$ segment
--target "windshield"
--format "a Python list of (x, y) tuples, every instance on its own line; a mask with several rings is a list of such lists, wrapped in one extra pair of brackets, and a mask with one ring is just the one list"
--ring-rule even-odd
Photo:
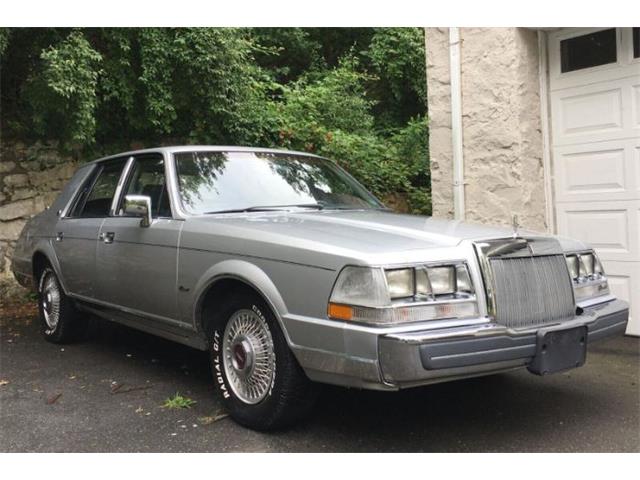
[(331, 161), (318, 158), (282, 153), (240, 152), (219, 152), (198, 151), (174, 154), (181, 200), (185, 209), (192, 214), (218, 213), (228, 211), (264, 210), (295, 207), (321, 209), (377, 209), (385, 207), (353, 178)]

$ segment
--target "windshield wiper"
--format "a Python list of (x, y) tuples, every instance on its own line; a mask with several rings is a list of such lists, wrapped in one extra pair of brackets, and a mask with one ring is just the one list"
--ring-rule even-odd
[(290, 208), (313, 208), (319, 210), (325, 209), (323, 204), (317, 203), (311, 203), (307, 204), (296, 204), (284, 205), (262, 206), (253, 206), (244, 208), (234, 209), (221, 210), (206, 212), (203, 214), (212, 214), (235, 213), (249, 212), (274, 211)]

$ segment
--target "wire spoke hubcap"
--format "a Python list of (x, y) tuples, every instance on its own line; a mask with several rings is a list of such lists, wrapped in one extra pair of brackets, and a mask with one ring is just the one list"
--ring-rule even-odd
[(51, 332), (55, 329), (59, 321), (60, 313), (60, 304), (61, 296), (59, 287), (52, 272), (47, 272), (41, 280), (40, 291), (41, 305), (45, 321)]
[(242, 401), (249, 404), (257, 404), (266, 397), (272, 387), (275, 375), (275, 355), (271, 333), (265, 320), (251, 310), (239, 310), (232, 315), (226, 326), (223, 339), (224, 369), (231, 388), (235, 395)]

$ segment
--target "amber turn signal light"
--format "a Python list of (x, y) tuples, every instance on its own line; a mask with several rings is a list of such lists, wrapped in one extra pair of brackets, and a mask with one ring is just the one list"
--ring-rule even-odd
[(329, 303), (328, 308), (328, 315), (330, 318), (344, 320), (352, 320), (353, 316), (353, 311), (352, 307), (344, 305)]

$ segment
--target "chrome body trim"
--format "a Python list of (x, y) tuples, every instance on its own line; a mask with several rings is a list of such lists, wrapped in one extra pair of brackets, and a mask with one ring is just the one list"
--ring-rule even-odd
[(134, 157), (130, 156), (127, 161), (121, 173), (113, 198), (109, 214), (110, 216), (114, 216), (118, 215), (117, 208), (120, 201), (125, 184), (134, 163)]
[[(542, 237), (517, 237), (475, 242), (473, 243), (479, 263), (485, 290), (487, 313), (491, 318), (495, 318), (497, 313), (497, 308), (495, 294), (495, 279), (493, 276), (493, 269), (489, 262), (493, 258), (515, 258), (532, 257), (546, 255), (564, 255), (563, 249), (558, 241), (554, 238)], [(567, 271), (567, 278), (569, 278), (568, 269)]]

